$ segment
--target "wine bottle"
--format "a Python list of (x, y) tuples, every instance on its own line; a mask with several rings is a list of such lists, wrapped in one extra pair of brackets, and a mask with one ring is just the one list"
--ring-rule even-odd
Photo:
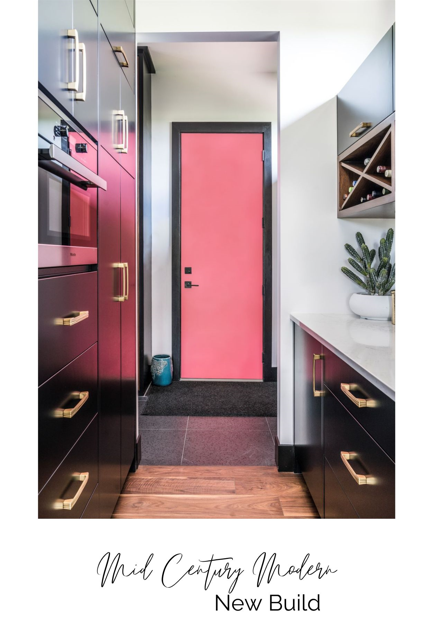
[(348, 190), (349, 194), (353, 191), (354, 187), (352, 185)]
[(372, 198), (378, 198), (383, 195), (382, 194), (381, 191), (374, 190), (371, 194)]
[(355, 181), (354, 182), (353, 180), (352, 185), (354, 188), (357, 182)]
[(382, 195), (386, 195), (391, 193), (390, 191), (384, 188), (383, 190), (382, 188)]
[(392, 170), (385, 170), (385, 177), (390, 178), (392, 177)]
[(348, 195), (348, 194), (345, 193), (343, 196), (343, 201), (345, 201), (347, 199)]
[(371, 159), (372, 158), (366, 158), (364, 161), (364, 166), (367, 166), (369, 163)]
[(367, 201), (369, 201), (373, 198), (371, 194), (368, 194), (366, 198)]
[(377, 170), (377, 173), (383, 173), (389, 168), (386, 166), (378, 166), (376, 170)]
[(361, 203), (363, 203), (367, 201), (367, 198), (363, 197), (361, 197), (360, 202)]

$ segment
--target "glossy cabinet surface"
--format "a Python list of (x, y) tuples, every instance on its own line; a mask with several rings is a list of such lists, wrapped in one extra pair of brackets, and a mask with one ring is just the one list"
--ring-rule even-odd
[(83, 519), (96, 519), (100, 518), (99, 490), (97, 485), (81, 517)]
[[(332, 394), (327, 390), (324, 400), (325, 456), (343, 490), (358, 514), (362, 518), (394, 518), (395, 512), (395, 464), (362, 427)], [(365, 476), (367, 483), (360, 484), (346, 466), (346, 455), (352, 456), (347, 462), (353, 470), (354, 474)], [(328, 495), (327, 488), (324, 495)]]
[[(97, 414), (87, 428), (41, 491), (39, 495), (39, 518), (80, 518), (98, 482), (98, 416)], [(65, 502), (74, 498), (78, 499), (70, 510), (65, 507)], [(87, 479), (79, 479), (81, 477)]]
[(125, 53), (115, 52), (118, 59), (118, 64), (122, 69), (133, 91), (135, 87), (135, 67), (136, 61), (134, 28), (130, 11), (135, 8), (131, 6), (131, 3), (129, 8), (124, 0), (99, 0), (99, 15), (100, 21), (110, 42), (112, 49), (122, 48)]
[(325, 519), (332, 518), (359, 518), (351, 503), (339, 483), (327, 460), (325, 459)]
[(98, 405), (97, 392), (97, 345), (95, 344), (40, 387), (38, 391), (39, 411), (39, 426), (38, 430), (39, 450), (39, 457), (38, 490), (40, 490), (78, 439), (97, 412)]
[(121, 303), (118, 298), (122, 292), (122, 271), (119, 266), (120, 258), (120, 166), (104, 149), (99, 149), (99, 172), (108, 182), (107, 192), (99, 191), (99, 328), (98, 332), (99, 350), (100, 407), (100, 503), (102, 516), (110, 516), (121, 489), (120, 468), (120, 445), (119, 441), (121, 432), (120, 422), (121, 406), (121, 362), (120, 358), (121, 338), (120, 332), (121, 312)]
[[(38, 317), (39, 339), (39, 384), (45, 381), (89, 347), (97, 341), (97, 275), (95, 271), (86, 273), (40, 279), (38, 283), (39, 313)], [(75, 323), (81, 317), (85, 318)]]
[(120, 81), (122, 76), (117, 62), (104, 30), (100, 27), (100, 49), (99, 72), (99, 89), (100, 95), (99, 118), (99, 144), (103, 147), (116, 159), (118, 159), (118, 152), (114, 146), (119, 143), (121, 133), (120, 122), (121, 99), (120, 86)]
[(362, 134), (355, 137), (348, 136), (361, 122), (370, 122), (372, 128), (391, 114), (394, 110), (393, 81), (393, 27), (385, 35), (340, 92), (337, 97), (337, 114), (338, 150), (339, 154), (355, 143)]
[[(323, 453), (322, 399), (321, 394), (323, 386), (323, 362), (322, 358), (314, 360), (315, 356), (322, 357), (323, 348), (321, 344), (298, 326), (295, 326), (295, 449), (298, 468), (302, 473), (321, 518), (324, 516), (324, 486)], [(320, 393), (314, 396), (313, 385), (313, 377), (315, 389)]]
[(135, 136), (136, 118), (135, 95), (125, 79), (122, 75), (121, 80), (121, 107), (128, 120), (128, 134), (125, 138), (126, 144), (126, 153), (120, 152), (119, 155), (119, 162), (134, 178), (136, 175), (136, 141)]

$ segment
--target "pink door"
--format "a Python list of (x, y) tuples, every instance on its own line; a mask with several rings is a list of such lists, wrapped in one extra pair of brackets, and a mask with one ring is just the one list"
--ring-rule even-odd
[[(181, 138), (181, 379), (262, 379), (263, 321), (263, 231), (262, 227), (263, 207), (263, 134), (182, 133)], [(190, 282), (193, 287), (185, 287), (186, 282)]]

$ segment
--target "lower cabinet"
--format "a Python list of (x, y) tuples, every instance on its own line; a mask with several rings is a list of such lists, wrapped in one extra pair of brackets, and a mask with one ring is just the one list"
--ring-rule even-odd
[(297, 469), (302, 473), (311, 495), (321, 517), (328, 518), (395, 518), (395, 403), (351, 367), (299, 326), (295, 325), (295, 452)]
[(135, 239), (135, 180), (101, 147), (99, 157), (99, 172), (108, 182), (107, 191), (99, 191), (99, 369), (100, 391), (100, 470), (99, 493), (101, 519), (110, 517), (124, 482), (134, 458), (136, 427), (136, 345), (135, 332), (136, 328)]

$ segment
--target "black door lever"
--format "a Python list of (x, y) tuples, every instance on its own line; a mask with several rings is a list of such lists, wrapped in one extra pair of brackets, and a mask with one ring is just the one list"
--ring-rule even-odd
[(187, 288), (197, 287), (200, 285), (194, 284), (193, 285), (191, 281), (185, 281), (184, 283), (184, 287)]

